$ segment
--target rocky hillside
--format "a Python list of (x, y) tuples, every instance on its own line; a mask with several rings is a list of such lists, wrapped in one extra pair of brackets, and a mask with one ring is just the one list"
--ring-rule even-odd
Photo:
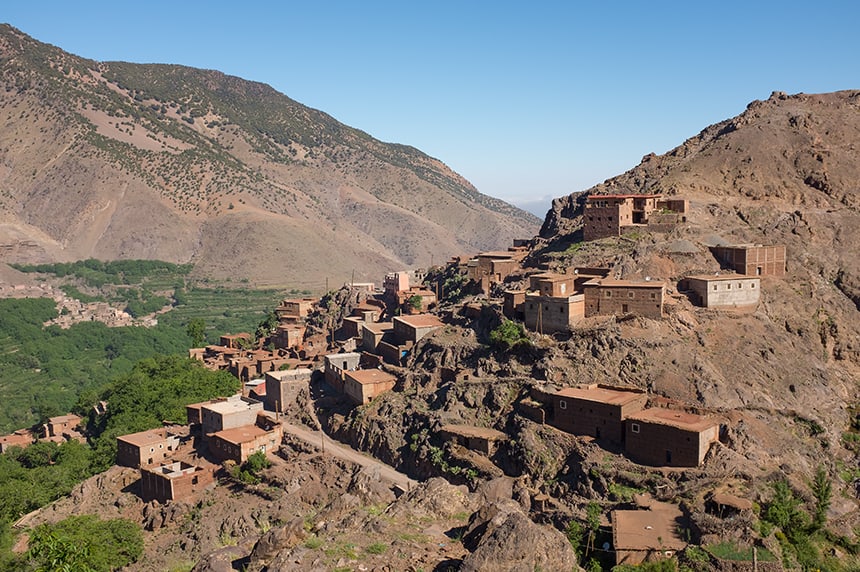
[(337, 281), (351, 277), (377, 279), (382, 271), (437, 262), (453, 254), (507, 246), (514, 237), (532, 237), (539, 223), (532, 215), (481, 193), (439, 161), (409, 146), (385, 143), (294, 101), (265, 85), (210, 71), (171, 65), (146, 65), (86, 60), (39, 42), (4, 24), (0, 33), (0, 262), (62, 261), (89, 258), (155, 258), (178, 262), (194, 262), (204, 275), (243, 277), (266, 283), (319, 286), (327, 276)]

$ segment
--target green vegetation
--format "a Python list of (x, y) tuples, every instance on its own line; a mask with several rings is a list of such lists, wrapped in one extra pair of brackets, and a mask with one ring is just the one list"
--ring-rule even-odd
[[(752, 561), (754, 554), (754, 547), (746, 545), (739, 545), (729, 542), (725, 542), (717, 544), (709, 545), (704, 547), (706, 551), (723, 560), (740, 561)], [(776, 557), (769, 551), (761, 546), (755, 549), (756, 556), (759, 561), (766, 562), (776, 561)]]
[(0, 300), (0, 423), (0, 434), (31, 425), (39, 419), (72, 411), (84, 414), (112, 379), (129, 371), (138, 360), (157, 354), (184, 353), (189, 346), (197, 347), (214, 342), (224, 333), (254, 330), (282, 296), (278, 291), (189, 284), (187, 277), (191, 266), (154, 261), (126, 261), (106, 262), (87, 260), (82, 262), (18, 267), (21, 271), (50, 273), (68, 282), (62, 288), (79, 299), (121, 302), (137, 316), (169, 305), (172, 297), (173, 308), (159, 317), (155, 328), (132, 327), (110, 328), (98, 322), (79, 323), (66, 330), (55, 327), (44, 328), (43, 323), (57, 316), (54, 304), (50, 299)]
[(423, 298), (419, 295), (413, 295), (407, 300), (407, 304), (413, 309), (420, 312), (422, 310), (423, 302)]
[(490, 333), (490, 341), (492, 345), (498, 349), (506, 351), (511, 349), (519, 345), (529, 343), (529, 339), (527, 334), (523, 325), (508, 319), (503, 319), (502, 323)]
[(387, 545), (381, 542), (376, 542), (371, 544), (365, 548), (365, 552), (376, 555), (380, 555), (385, 553), (388, 547)]
[(230, 471), (230, 475), (235, 479), (246, 484), (256, 484), (260, 482), (260, 473), (265, 469), (270, 467), (271, 463), (264, 452), (260, 451), (256, 451), (248, 457), (248, 459), (241, 465), (235, 465)]
[(23, 570), (51, 571), (109, 572), (137, 561), (143, 551), (143, 538), (140, 526), (126, 519), (115, 519), (104, 521), (93, 515), (71, 516), (55, 524), (42, 524), (33, 531), (30, 538), (30, 548), (25, 557), (26, 562), (18, 563), (24, 566)]

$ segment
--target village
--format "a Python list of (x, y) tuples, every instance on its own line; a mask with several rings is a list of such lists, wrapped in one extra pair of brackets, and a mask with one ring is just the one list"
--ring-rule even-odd
[[(538, 335), (564, 335), (588, 319), (601, 316), (634, 316), (656, 321), (665, 317), (666, 305), (685, 300), (696, 307), (721, 311), (753, 311), (760, 300), (763, 282), (786, 275), (786, 251), (784, 245), (728, 244), (709, 247), (722, 271), (709, 275), (690, 275), (671, 285), (664, 276), (625, 280), (608, 267), (573, 267), (560, 272), (525, 266), (529, 241), (517, 241), (507, 250), (453, 258), (448, 264), (477, 294), (460, 305), (443, 307), (441, 285), (427, 282), (424, 270), (405, 270), (386, 274), (379, 289), (373, 283), (344, 284), (343, 316), (312, 298), (284, 299), (275, 310), (279, 322), (269, 336), (259, 340), (249, 333), (222, 334), (218, 344), (189, 350), (189, 356), (210, 369), (228, 370), (244, 384), (239, 394), (186, 405), (187, 425), (174, 425), (118, 437), (116, 464), (140, 470), (138, 491), (143, 500), (165, 503), (187, 499), (216, 484), (219, 469), (243, 464), (252, 454), (277, 455), (289, 420), (315, 418), (314, 405), (302, 397), (316, 395), (360, 408), (399, 388), (399, 373), (418, 344), (446, 325), (447, 316), (477, 317), (487, 306)], [(646, 466), (681, 470), (701, 466), (726, 432), (727, 419), (689, 403), (674, 402), (640, 388), (599, 384), (584, 380), (574, 385), (553, 389), (533, 388), (520, 413), (533, 421), (598, 444), (610, 452)], [(687, 220), (688, 201), (654, 195), (589, 195), (583, 214), (583, 237), (586, 242), (638, 232), (666, 233)], [(670, 557), (687, 544), (675, 522), (681, 517), (677, 506), (650, 501), (643, 510), (613, 510), (610, 516), (617, 564), (634, 563)], [(488, 426), (448, 424), (439, 429), (440, 438), (471, 451), (478, 464), (492, 465), (493, 452), (509, 438), (504, 432)], [(0, 451), (40, 440), (86, 440), (79, 431), (80, 417), (69, 415), (50, 419), (40, 435), (24, 429), (0, 438)], [(750, 500), (724, 494), (715, 500), (722, 510), (743, 511), (751, 508)], [(468, 370), (440, 371), (448, 379), (468, 379)], [(102, 414), (111, 404), (101, 403), (95, 406)], [(547, 501), (544, 496), (534, 495), (535, 504)]]

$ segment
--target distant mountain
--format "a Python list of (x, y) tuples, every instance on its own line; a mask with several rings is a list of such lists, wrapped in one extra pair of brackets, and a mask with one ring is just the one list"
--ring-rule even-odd
[(375, 279), (386, 270), (439, 262), (452, 254), (505, 247), (516, 237), (532, 237), (540, 221), (529, 213), (483, 194), (439, 161), (409, 146), (385, 143), (296, 102), (268, 86), (212, 71), (172, 65), (147, 65), (86, 60), (37, 41), (7, 25), (0, 25), (0, 262), (33, 262), (80, 259), (153, 258), (192, 263), (206, 276), (246, 278), (261, 283), (319, 287), (325, 279)]

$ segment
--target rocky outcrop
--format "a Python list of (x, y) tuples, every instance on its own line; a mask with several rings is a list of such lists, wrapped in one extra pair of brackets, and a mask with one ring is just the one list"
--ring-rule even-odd
[(577, 558), (570, 544), (564, 535), (550, 527), (537, 525), (519, 510), (519, 506), (512, 502), (504, 502), (484, 507), (473, 515), (464, 542), (475, 546), (474, 551), (464, 558), (460, 570), (462, 572), (476, 572), (488, 570), (503, 572), (532, 572), (536, 570), (579, 570)]

